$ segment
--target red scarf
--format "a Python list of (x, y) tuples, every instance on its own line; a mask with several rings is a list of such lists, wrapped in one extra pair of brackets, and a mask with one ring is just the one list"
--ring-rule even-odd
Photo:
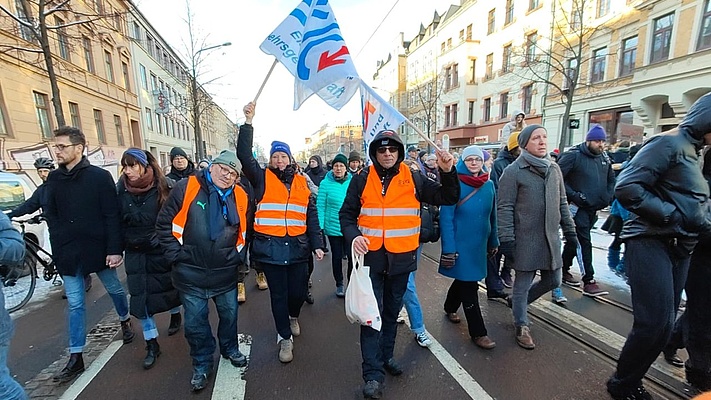
[(458, 174), (460, 181), (467, 185), (472, 187), (477, 188), (481, 187), (485, 182), (489, 180), (489, 173), (483, 173), (476, 177), (469, 174)]
[(128, 192), (134, 195), (138, 195), (143, 194), (149, 191), (155, 184), (154, 179), (154, 173), (152, 168), (150, 165), (146, 167), (146, 172), (135, 181), (131, 182), (124, 174), (123, 178), (125, 187)]

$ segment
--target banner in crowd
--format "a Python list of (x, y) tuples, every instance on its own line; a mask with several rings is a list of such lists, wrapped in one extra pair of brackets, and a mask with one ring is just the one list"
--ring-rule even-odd
[(332, 9), (327, 0), (303, 0), (265, 40), (260, 47), (262, 51), (273, 56), (284, 65), (295, 78), (294, 110), (298, 109), (314, 92), (333, 108), (340, 110), (352, 97), (358, 89), (360, 80)]
[[(369, 85), (361, 82), (360, 88), (361, 96), (363, 127), (363, 139), (365, 143), (366, 149), (376, 134), (383, 130), (392, 130), (396, 132), (400, 126), (407, 120), (402, 114), (386, 101), (379, 96)], [(366, 151), (366, 157), (369, 152)]]

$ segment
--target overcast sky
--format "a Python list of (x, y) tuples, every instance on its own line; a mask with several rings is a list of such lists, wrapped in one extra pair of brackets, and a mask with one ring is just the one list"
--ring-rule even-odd
[[(204, 82), (219, 76), (223, 77), (206, 88), (234, 122), (243, 122), (242, 106), (254, 98), (274, 59), (260, 50), (259, 45), (298, 4), (299, 0), (194, 0), (191, 5), (201, 36), (207, 36), (208, 45), (231, 42), (231, 46), (212, 52), (206, 60), (206, 73), (201, 77)], [(366, 83), (371, 84), (377, 61), (386, 58), (398, 33), (404, 31), (406, 40), (413, 38), (422, 23), (429, 24), (436, 9), (442, 15), (451, 4), (460, 0), (329, 0), (359, 73)], [(256, 140), (268, 149), (272, 140), (285, 140), (295, 152), (304, 147), (304, 139), (325, 123), (360, 123), (360, 102), (358, 93), (339, 113), (331, 108), (315, 95), (305, 102), (298, 111), (293, 111), (293, 89), (294, 79), (285, 68), (278, 64), (259, 99), (254, 122)], [(187, 29), (184, 19), (187, 14), (185, 2), (178, 0), (136, 0), (137, 5), (160, 34), (181, 54), (186, 55)], [(396, 6), (386, 20), (376, 29), (392, 6)], [(374, 37), (365, 45), (374, 31)]]

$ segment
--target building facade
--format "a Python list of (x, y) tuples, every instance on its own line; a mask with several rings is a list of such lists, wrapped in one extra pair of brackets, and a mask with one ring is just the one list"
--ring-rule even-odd
[[(80, 128), (87, 137), (89, 158), (93, 164), (104, 166), (116, 174), (121, 154), (130, 145), (142, 146), (140, 112), (132, 70), (134, 63), (125, 29), (126, 2), (115, 0), (97, 0), (89, 2), (72, 2), (71, 10), (59, 10), (47, 16), (47, 25), (63, 28), (49, 30), (49, 45), (52, 52), (52, 64), (56, 74), (65, 123)], [(4, 49), (0, 54), (0, 154), (3, 170), (33, 170), (33, 161), (40, 156), (54, 158), (50, 146), (54, 129), (58, 127), (51, 86), (43, 56), (39, 52), (39, 39), (29, 26), (18, 21), (29, 22), (36, 21), (40, 11), (35, 3), (24, 0), (0, 0), (4, 10), (0, 10), (0, 44)], [(92, 23), (65, 24), (92, 17), (99, 18)]]
[(170, 164), (169, 151), (174, 147), (180, 147), (188, 154), (195, 154), (191, 123), (189, 119), (188, 88), (190, 76), (188, 69), (180, 58), (136, 7), (132, 6), (129, 13), (128, 28), (131, 41), (131, 49), (135, 66), (133, 70), (136, 92), (141, 113), (142, 142), (139, 147), (150, 151), (163, 167)]
[[(593, 124), (600, 124), (605, 128), (612, 143), (622, 141), (641, 142), (644, 136), (650, 136), (675, 127), (685, 115), (689, 107), (700, 97), (711, 90), (711, 0), (638, 0), (622, 2), (611, 2), (589, 12), (591, 25), (598, 24), (602, 26), (586, 42), (582, 52), (593, 62), (581, 65), (578, 75), (579, 85), (569, 114), (580, 121), (580, 130), (571, 130), (563, 125), (564, 108), (554, 101), (547, 102), (545, 123), (550, 132), (561, 132), (568, 135), (568, 144), (574, 144), (583, 140), (586, 131)], [(565, 79), (562, 75), (555, 79)]]
[(324, 162), (331, 161), (336, 155), (340, 153), (348, 156), (351, 151), (358, 151), (363, 158), (364, 146), (362, 131), (363, 129), (362, 124), (348, 123), (331, 126), (327, 124), (323, 126), (309, 137), (306, 141), (307, 148), (296, 155), (298, 161), (305, 164), (312, 155), (317, 155), (321, 156)]

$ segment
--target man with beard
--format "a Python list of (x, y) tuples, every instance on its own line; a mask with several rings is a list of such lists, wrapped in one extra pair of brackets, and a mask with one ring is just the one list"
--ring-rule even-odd
[(583, 283), (583, 295), (594, 297), (609, 294), (598, 286), (594, 278), (593, 255), (590, 231), (597, 220), (597, 211), (610, 205), (613, 195), (615, 183), (615, 177), (611, 162), (604, 152), (604, 146), (606, 139), (606, 133), (600, 125), (593, 125), (586, 136), (586, 141), (564, 153), (560, 157), (558, 163), (563, 174), (567, 197), (576, 227), (576, 231), (582, 255), (578, 253), (578, 249), (567, 242), (563, 250), (563, 282), (571, 286), (580, 286), (570, 272), (573, 258), (582, 256), (584, 271), (582, 279)]
[(54, 131), (55, 141), (53, 146), (59, 167), (49, 175), (47, 182), (47, 205), (44, 211), (47, 216), (51, 242), (57, 269), (63, 280), (68, 303), (68, 321), (70, 358), (65, 368), (53, 378), (55, 382), (62, 383), (69, 382), (85, 370), (82, 355), (86, 341), (85, 274), (96, 273), (112, 300), (121, 323), (123, 344), (130, 343), (135, 336), (130, 323), (127, 296), (115, 270), (123, 263), (123, 251), (118, 198), (115, 184), (109, 172), (96, 166), (92, 166), (83, 154), (86, 148), (86, 138), (79, 129), (72, 127), (62, 127)]
[(195, 172), (195, 168), (193, 162), (189, 160), (187, 155), (183, 149), (179, 147), (173, 147), (170, 152), (171, 168), (170, 172), (166, 176), (176, 182), (191, 175)]

